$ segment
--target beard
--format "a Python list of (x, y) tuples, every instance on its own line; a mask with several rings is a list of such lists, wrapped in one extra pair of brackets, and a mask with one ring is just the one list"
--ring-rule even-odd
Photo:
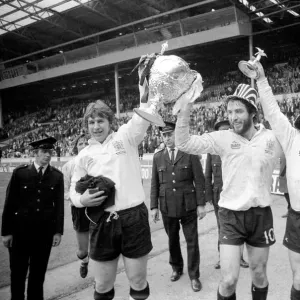
[(235, 124), (234, 126), (234, 123), (231, 123), (232, 128), (235, 133), (243, 136), (251, 127), (253, 122), (250, 117), (247, 119), (242, 121), (244, 122), (240, 123), (239, 122), (239, 126), (237, 129)]

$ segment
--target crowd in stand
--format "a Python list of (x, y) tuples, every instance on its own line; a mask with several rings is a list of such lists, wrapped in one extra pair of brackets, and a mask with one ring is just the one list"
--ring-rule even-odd
[[(49, 104), (45, 107), (40, 107), (34, 112), (27, 110), (24, 112), (11, 111), (4, 116), (4, 127), (1, 133), (8, 133), (8, 138), (10, 138), (9, 147), (3, 151), (3, 157), (27, 157), (32, 155), (28, 149), (28, 144), (32, 141), (43, 137), (47, 135), (54, 136), (58, 141), (56, 148), (56, 156), (68, 156), (72, 155), (72, 143), (77, 135), (82, 133), (81, 118), (87, 105), (91, 101), (77, 100), (74, 97), (62, 102)], [(241, 72), (237, 71), (229, 72), (225, 74), (215, 71), (213, 76), (208, 76), (204, 78), (205, 88), (197, 104), (194, 108), (192, 112), (190, 125), (191, 133), (196, 134), (200, 134), (213, 130), (215, 122), (228, 118), (223, 100), (227, 95), (232, 94), (239, 82), (245, 81)], [(275, 65), (267, 69), (266, 73), (273, 90), (274, 94), (287, 94), (300, 92), (300, 61), (296, 58), (292, 58), (286, 63)], [(150, 126), (143, 142), (138, 149), (144, 153), (153, 153), (160, 145), (162, 141), (157, 126)], [(300, 93), (299, 95), (287, 98), (279, 103), (281, 110), (288, 118), (292, 124), (300, 112)], [(120, 94), (120, 112), (122, 113), (131, 111), (139, 105), (139, 96), (137, 90), (133, 91), (125, 91)], [(109, 95), (101, 99), (115, 111), (116, 110), (115, 95)], [(259, 106), (259, 111), (257, 117), (257, 121), (262, 123), (269, 129), (269, 124), (264, 118), (261, 108)], [(116, 128), (125, 123), (131, 117), (126, 114), (122, 116), (115, 125)], [(170, 112), (164, 111), (164, 119), (168, 120), (172, 119)], [(208, 102), (215, 102), (220, 101), (217, 105), (208, 105)], [(206, 100), (205, 104), (201, 105), (201, 102)]]

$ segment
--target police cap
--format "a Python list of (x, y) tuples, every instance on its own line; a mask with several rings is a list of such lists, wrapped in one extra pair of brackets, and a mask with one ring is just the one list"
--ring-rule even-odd
[(162, 133), (166, 133), (171, 132), (175, 130), (175, 125), (176, 127), (175, 123), (171, 122), (165, 122), (165, 126), (163, 127), (159, 127), (159, 129), (161, 132)]
[(53, 137), (49, 137), (45, 138), (29, 143), (30, 147), (31, 145), (33, 149), (51, 149), (55, 148), (53, 146), (56, 142), (57, 140)]
[(220, 129), (219, 128), (223, 125), (227, 125), (230, 126), (229, 120), (225, 119), (227, 120), (223, 120), (215, 123), (214, 128), (216, 131)]

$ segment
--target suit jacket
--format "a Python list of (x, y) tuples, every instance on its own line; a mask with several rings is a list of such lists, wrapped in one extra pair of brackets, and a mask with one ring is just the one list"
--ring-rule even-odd
[(29, 165), (21, 165), (14, 170), (6, 191), (6, 196), (2, 218), (2, 236), (13, 235), (15, 231), (21, 228), (31, 220), (36, 220), (41, 221), (41, 225), (45, 220), (53, 228), (53, 234), (58, 233), (63, 234), (64, 220), (64, 187), (63, 174), (57, 169), (51, 166), (48, 166), (43, 175), (42, 179), (40, 181), (34, 164)]
[(205, 180), (201, 164), (198, 156), (184, 153), (178, 150), (174, 163), (172, 166), (168, 151), (169, 150), (165, 149), (154, 153), (152, 170), (151, 189), (150, 195), (151, 201), (150, 207), (151, 209), (159, 207), (161, 213), (171, 217), (181, 217), (186, 215), (189, 211), (196, 210), (197, 206), (201, 205), (205, 205)]
[(206, 201), (214, 201), (215, 204), (217, 204), (219, 200), (223, 185), (222, 176), (222, 162), (220, 156), (216, 155), (207, 154), (206, 164), (205, 171), (205, 193)]
[(142, 155), (143, 153), (143, 146), (142, 141), (138, 146), (138, 151), (139, 155)]

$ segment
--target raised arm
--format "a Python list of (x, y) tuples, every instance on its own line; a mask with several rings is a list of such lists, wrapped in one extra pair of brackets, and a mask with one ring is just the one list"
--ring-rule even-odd
[(296, 133), (296, 129), (292, 126), (286, 116), (281, 112), (278, 104), (274, 96), (271, 88), (266, 77), (265, 77), (263, 68), (259, 62), (257, 64), (261, 75), (257, 82), (258, 89), (261, 103), (265, 117), (269, 122), (274, 133), (278, 139), (282, 146), (284, 153), (288, 149), (291, 144)]
[(186, 153), (196, 155), (208, 153), (221, 155), (222, 150), (221, 149), (218, 142), (221, 136), (220, 136), (219, 132), (215, 132), (208, 134), (204, 134), (200, 136), (196, 135), (190, 135), (189, 131), (190, 111), (191, 105), (188, 105), (185, 110), (180, 111), (178, 115), (175, 131), (175, 143), (178, 149)]
[(138, 147), (138, 146), (142, 141), (147, 130), (150, 124), (151, 123), (147, 121), (140, 117), (135, 113), (134, 113), (133, 117), (129, 120), (127, 124), (122, 125), (119, 130), (119, 132), (121, 132), (126, 135), (132, 145)]

